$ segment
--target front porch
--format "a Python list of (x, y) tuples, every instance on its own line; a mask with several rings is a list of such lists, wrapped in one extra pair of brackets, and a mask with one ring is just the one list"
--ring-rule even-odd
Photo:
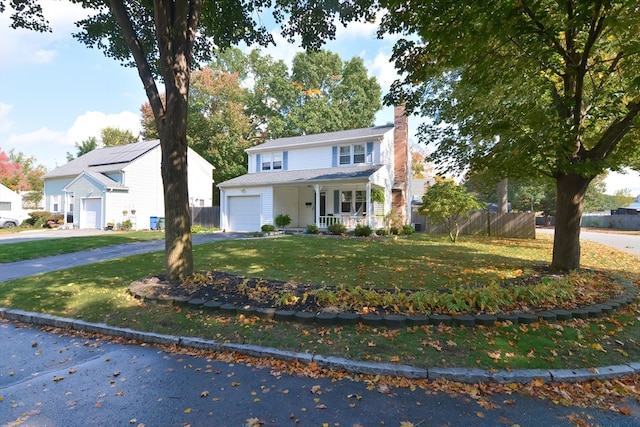
[(314, 225), (322, 231), (327, 231), (328, 227), (337, 223), (343, 224), (348, 230), (352, 230), (358, 225), (366, 225), (374, 229), (383, 228), (385, 207), (383, 202), (372, 200), (372, 192), (381, 190), (367, 182), (364, 183), (346, 183), (326, 185), (314, 185), (296, 186), (286, 185), (273, 187), (273, 220), (279, 215), (287, 215), (291, 218), (291, 222), (287, 228), (304, 229), (309, 225)]

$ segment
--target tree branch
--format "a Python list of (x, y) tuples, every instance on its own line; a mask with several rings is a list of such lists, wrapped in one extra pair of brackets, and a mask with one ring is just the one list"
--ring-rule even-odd
[(158, 91), (153, 75), (142, 46), (131, 23), (131, 19), (124, 4), (123, 0), (109, 0), (109, 6), (113, 14), (122, 30), (126, 42), (136, 63), (137, 69), (156, 119), (164, 117), (165, 113), (165, 109)]
[(628, 104), (628, 109), (627, 113), (624, 117), (613, 122), (606, 130), (601, 137), (598, 142), (589, 152), (588, 157), (593, 160), (605, 160), (613, 151), (617, 145), (633, 126), (633, 121), (640, 112), (640, 94), (635, 99)]

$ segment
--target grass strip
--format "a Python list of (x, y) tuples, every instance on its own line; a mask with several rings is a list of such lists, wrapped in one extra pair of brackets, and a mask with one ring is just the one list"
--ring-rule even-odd
[[(0, 263), (7, 263), (75, 252), (89, 250), (114, 245), (163, 239), (165, 234), (160, 231), (137, 231), (133, 232), (115, 232), (103, 235), (79, 237), (43, 239), (12, 243), (6, 243), (0, 244)], [(52, 229), (51, 233), (56, 233)]]

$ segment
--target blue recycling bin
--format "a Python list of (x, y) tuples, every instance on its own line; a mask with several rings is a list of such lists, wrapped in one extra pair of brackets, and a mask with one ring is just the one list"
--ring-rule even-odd
[(150, 230), (156, 230), (158, 226), (158, 217), (156, 216), (151, 216), (150, 219)]

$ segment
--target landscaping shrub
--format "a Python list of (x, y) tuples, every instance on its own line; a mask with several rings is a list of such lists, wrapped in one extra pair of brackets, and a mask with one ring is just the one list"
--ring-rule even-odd
[(203, 226), (197, 225), (192, 225), (191, 228), (191, 233), (194, 234), (205, 232), (206, 230)]
[(265, 233), (274, 232), (275, 230), (275, 226), (271, 224), (265, 224), (261, 226), (261, 231)]
[(378, 236), (386, 236), (387, 234), (387, 233), (386, 229), (379, 229), (375, 231)]
[(393, 226), (389, 228), (389, 234), (393, 235), (397, 235), (399, 234), (399, 230), (398, 227)]
[(316, 225), (310, 224), (306, 226), (306, 233), (309, 234), (317, 234), (319, 233), (319, 229)]
[(363, 237), (367, 237), (371, 235), (372, 231), (371, 227), (367, 225), (357, 224), (354, 230), (354, 235), (356, 236)]
[(121, 226), (122, 230), (128, 231), (132, 229), (132, 221), (128, 219), (123, 221), (122, 220)]
[(283, 228), (287, 226), (291, 223), (291, 219), (289, 215), (287, 214), (279, 214), (275, 219), (276, 226), (280, 228)]
[(335, 235), (341, 235), (346, 233), (346, 226), (341, 223), (335, 223), (328, 226), (328, 230), (330, 234)]
[(47, 223), (53, 216), (52, 212), (44, 211), (35, 211), (29, 213), (29, 218), (23, 222), (34, 227), (35, 228), (39, 228), (48, 227)]
[(407, 224), (405, 224), (402, 228), (402, 234), (406, 235), (410, 235), (414, 233), (414, 230), (412, 226)]

